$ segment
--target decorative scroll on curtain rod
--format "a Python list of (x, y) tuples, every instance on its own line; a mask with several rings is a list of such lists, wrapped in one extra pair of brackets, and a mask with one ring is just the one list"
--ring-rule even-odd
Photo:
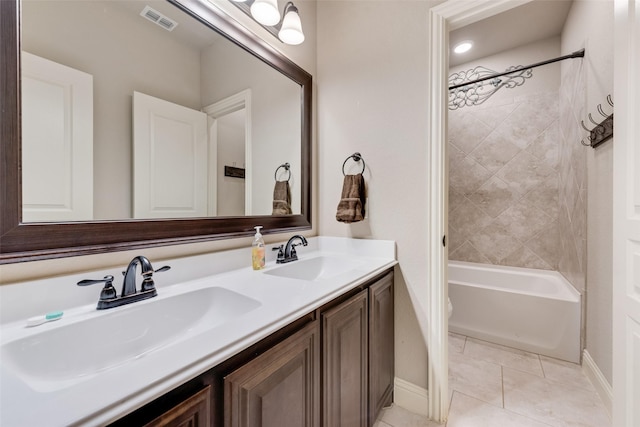
[(514, 66), (510, 67), (504, 72), (499, 73), (481, 66), (475, 67), (474, 69), (463, 71), (450, 75), (448, 80), (449, 84), (449, 110), (455, 110), (467, 106), (480, 105), (496, 92), (502, 87), (513, 88), (524, 84), (525, 79), (532, 77), (532, 69), (537, 67), (572, 58), (584, 57), (585, 50), (583, 49), (570, 54), (525, 66)]

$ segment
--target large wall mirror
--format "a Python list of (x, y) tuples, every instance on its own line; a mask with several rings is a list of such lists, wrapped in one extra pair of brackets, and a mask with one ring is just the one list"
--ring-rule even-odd
[(311, 227), (310, 160), (311, 76), (204, 0), (103, 1), (99, 0), (14, 0), (0, 2), (2, 49), (0, 60), (2, 92), (2, 190), (0, 261), (5, 263), (250, 235), (253, 225), (263, 225), (267, 232), (300, 230)]

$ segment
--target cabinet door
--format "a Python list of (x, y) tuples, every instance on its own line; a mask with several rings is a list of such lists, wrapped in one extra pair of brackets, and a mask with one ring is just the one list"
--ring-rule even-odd
[(225, 395), (225, 427), (319, 427), (319, 398), (320, 394), (319, 369), (319, 326), (317, 321), (312, 323), (230, 374), (224, 379)]
[(152, 421), (145, 425), (145, 427), (209, 427), (211, 424), (210, 416), (211, 392), (211, 385), (207, 387), (169, 410)]
[(368, 292), (365, 290), (338, 306), (329, 310), (322, 314), (323, 330), (323, 424), (328, 427), (348, 426), (359, 427), (367, 427), (368, 351)]
[(383, 407), (391, 404), (394, 381), (394, 304), (393, 273), (390, 273), (369, 288), (369, 322), (370, 327), (369, 360), (370, 365), (369, 370), (369, 426), (373, 425)]

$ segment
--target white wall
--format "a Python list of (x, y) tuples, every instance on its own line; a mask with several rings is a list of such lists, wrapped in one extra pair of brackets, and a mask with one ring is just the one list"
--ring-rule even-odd
[[(427, 274), (425, 237), (427, 225), (426, 189), (427, 185), (427, 130), (424, 122), (427, 112), (427, 42), (428, 8), (436, 2), (374, 1), (322, 1), (318, 3), (318, 85), (321, 89), (318, 97), (319, 147), (319, 233), (325, 235), (396, 240), (399, 264), (396, 280), (396, 376), (423, 388), (427, 388), (427, 353), (424, 339), (426, 327), (423, 296)], [(341, 169), (344, 159), (356, 151), (361, 153), (368, 167), (364, 175), (368, 185), (368, 218), (362, 222), (348, 225), (335, 221), (336, 208), (340, 198), (343, 178)]]
[[(612, 195), (612, 177), (613, 173), (612, 148), (616, 137), (595, 149), (587, 148), (587, 248), (586, 319), (586, 348), (608, 381), (612, 381)], [(606, 102), (606, 96), (613, 93), (613, 0), (575, 0), (568, 16), (562, 36), (562, 49), (563, 55), (585, 46), (586, 87), (587, 109), (580, 118), (588, 123), (587, 114), (591, 113), (594, 118), (601, 117), (595, 108), (601, 103), (606, 113), (612, 111)], [(586, 132), (582, 131), (579, 135), (586, 136)]]

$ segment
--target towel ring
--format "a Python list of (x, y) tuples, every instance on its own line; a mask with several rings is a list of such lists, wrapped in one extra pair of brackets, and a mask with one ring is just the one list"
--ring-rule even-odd
[[(279, 167), (275, 170), (274, 177), (275, 181), (278, 182), (277, 175), (278, 171), (280, 168), (284, 168), (288, 173), (288, 177), (286, 180), (288, 183), (291, 177), (290, 165), (288, 162), (278, 166)], [(280, 181), (283, 182), (285, 181)]]
[(362, 171), (359, 173), (364, 173), (366, 166), (365, 162), (360, 153), (356, 152), (350, 156), (343, 162), (342, 169), (343, 176), (347, 176), (344, 169), (346, 164), (349, 159), (351, 159), (356, 162), (362, 161)]

